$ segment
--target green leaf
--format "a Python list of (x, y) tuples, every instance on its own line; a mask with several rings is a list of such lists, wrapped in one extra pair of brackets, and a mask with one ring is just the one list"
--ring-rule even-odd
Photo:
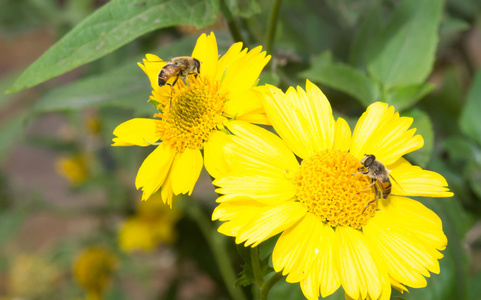
[(366, 107), (372, 103), (378, 101), (380, 96), (379, 88), (362, 72), (348, 65), (340, 63), (334, 63), (330, 62), (330, 57), (328, 53), (323, 53), (314, 60), (311, 68), (300, 75), (314, 81), (318, 82), (343, 92), (350, 95), (358, 100)]
[(244, 18), (250, 18), (252, 15), (257, 14), (261, 12), (261, 9), (258, 3), (254, 0), (225, 0), (227, 6), (233, 17), (234, 16), (240, 16)]
[(438, 41), (438, 32), (443, 6), (443, 1), (437, 0), (404, 0), (395, 10), (391, 19), (383, 31), (378, 36), (370, 46), (368, 57), (368, 69), (371, 75), (384, 84), (386, 88), (398, 85), (404, 86), (421, 83), (427, 78), (431, 71), (435, 56), (436, 49)]
[(67, 86), (51, 91), (39, 100), (33, 108), (34, 113), (64, 110), (75, 110), (91, 106), (99, 106), (112, 105), (124, 107), (148, 107), (151, 111), (151, 105), (147, 105), (148, 98), (150, 94), (150, 86), (148, 80), (142, 70), (141, 71), (136, 65), (132, 64), (100, 75), (90, 77), (73, 83)]
[(406, 86), (397, 86), (389, 89), (384, 100), (386, 102), (394, 106), (395, 106), (396, 110), (403, 110), (409, 108), (417, 102), (422, 98), (428, 94), (434, 89), (434, 85), (430, 83), (423, 83)]
[(287, 283), (284, 278), (275, 284), (269, 292), (267, 299), (270, 300), (282, 299), (297, 300), (304, 300), (306, 299), (303, 294), (299, 283)]
[[(246, 263), (242, 265), (243, 270), (240, 272), (239, 277), (236, 281), (235, 284), (236, 287), (241, 286), (247, 286), (256, 283), (252, 262), (251, 251), (252, 251), (251, 247), (245, 247), (239, 244), (236, 244), (236, 248), (238, 252), (244, 261)], [(259, 256), (260, 271), (263, 276), (272, 272), (273, 270), (268, 263), (271, 256), (265, 257)], [(259, 251), (259, 247), (258, 249), (255, 251)]]
[(0, 80), (0, 109), (4, 108), (5, 107), (11, 103), (15, 101), (15, 99), (14, 95), (8, 95), (4, 93), (13, 83), (15, 79), (19, 76), (19, 71), (15, 71), (4, 75)]
[(478, 153), (474, 142), (461, 136), (451, 136), (442, 140), (443, 148), (447, 151), (449, 155), (449, 159), (456, 164), (462, 164), (467, 162), (473, 159), (476, 155), (480, 155), (481, 153)]
[[(125, 64), (108, 72), (99, 75), (95, 75), (49, 92), (38, 101), (33, 108), (34, 113), (65, 110), (74, 110), (92, 106), (115, 106), (134, 109), (139, 114), (151, 114), (155, 112), (150, 104), (146, 103), (149, 99), (151, 89), (148, 78), (144, 72), (137, 66), (137, 62), (142, 60), (142, 56), (137, 59), (125, 62)], [(169, 57), (174, 56), (178, 53), (190, 53), (193, 49), (195, 42), (195, 38), (185, 38), (169, 46), (154, 52), (161, 57)]]
[(442, 21), (440, 31), (440, 35), (443, 36), (455, 36), (461, 32), (469, 30), (471, 26), (468, 22), (464, 20), (459, 18), (445, 17)]
[(464, 133), (470, 137), (478, 143), (478, 145), (481, 145), (481, 120), (480, 116), (481, 108), (481, 69), (479, 69), (476, 74), (472, 83), (466, 99), (465, 105), (460, 118), (460, 127), (463, 133)]
[(481, 185), (479, 184), (481, 181), (481, 164), (473, 161), (468, 165), (467, 169), (468, 177), (468, 181), (472, 190), (473, 190), (477, 197), (481, 199)]
[(257, 86), (261, 86), (267, 84), (273, 85), (275, 86), (279, 85), (280, 81), (280, 78), (278, 74), (272, 71), (268, 71), (266, 72), (262, 72), (259, 77), (259, 81), (257, 84)]
[(350, 51), (350, 63), (355, 66), (360, 67), (365, 67), (366, 61), (365, 61), (369, 45), (373, 39), (377, 36), (382, 27), (382, 14), (381, 7), (378, 3), (374, 3), (374, 5), (370, 5), (370, 9), (367, 10), (367, 13), (362, 20), (360, 24), (359, 29), (353, 41)]
[(217, 17), (219, 6), (218, 0), (139, 0), (135, 1), (129, 0), (113, 0), (100, 8), (80, 23), (45, 53), (21, 75), (8, 92), (15, 92), (36, 85), (61, 74), (106, 55), (145, 33), (161, 28), (183, 24), (188, 24), (200, 27), (213, 23)]
[(426, 167), (430, 160), (433, 149), (434, 141), (434, 133), (431, 120), (427, 114), (420, 110), (416, 109), (413, 109), (403, 114), (404, 115), (413, 118), (413, 123), (411, 128), (417, 128), (416, 134), (420, 134), (424, 140), (424, 146), (420, 149), (408, 154), (407, 159), (424, 168)]

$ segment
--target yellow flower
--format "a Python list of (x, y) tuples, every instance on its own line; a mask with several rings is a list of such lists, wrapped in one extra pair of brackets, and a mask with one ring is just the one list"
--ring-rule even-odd
[(56, 160), (55, 165), (57, 172), (61, 175), (69, 180), (71, 184), (76, 185), (76, 186), (81, 184), (87, 179), (88, 173), (88, 165), (86, 155), (79, 154), (69, 157), (63, 157)]
[(38, 255), (26, 254), (20, 254), (19, 256), (15, 257), (9, 270), (8, 279), (11, 299), (46, 299), (52, 296), (52, 292), (58, 287), (62, 277), (60, 269), (49, 259)]
[(163, 204), (158, 193), (150, 197), (149, 201), (140, 203), (137, 214), (130, 218), (123, 224), (119, 234), (119, 243), (122, 250), (129, 253), (138, 250), (151, 251), (160, 243), (172, 244), (176, 238), (176, 233), (174, 227), (180, 216), (175, 210), (172, 211)]
[[(167, 84), (161, 87), (156, 84), (159, 72), (166, 63), (155, 55), (147, 54), (143, 64), (138, 64), (149, 77), (153, 90), (151, 99), (159, 111), (155, 116), (157, 119), (136, 118), (120, 124), (114, 131), (114, 146), (148, 146), (160, 141), (157, 147), (144, 161), (137, 174), (136, 187), (143, 190), (142, 200), (146, 200), (161, 187), (162, 200), (171, 206), (173, 195), (184, 194), (191, 194), (204, 163), (211, 176), (216, 171), (211, 168), (217, 146), (216, 139), (228, 118), (235, 118), (241, 120), (263, 124), (269, 123), (262, 107), (261, 95), (253, 88), (262, 70), (271, 57), (262, 52), (260, 46), (249, 51), (242, 49), (242, 43), (236, 43), (230, 47), (226, 54), (219, 58), (215, 36), (212, 32), (210, 35), (201, 34), (191, 56), (201, 61), (200, 74), (196, 76), (191, 75), (183, 81), (179, 79), (173, 87)], [(200, 153), (204, 150), (204, 157)]]
[(99, 247), (91, 247), (80, 253), (75, 262), (73, 268), (73, 274), (76, 281), (84, 288), (87, 293), (87, 299), (100, 299), (103, 292), (109, 283), (117, 263), (116, 257), (108, 251)]
[[(300, 282), (303, 293), (310, 300), (331, 295), (342, 285), (347, 299), (389, 299), (392, 286), (402, 291), (407, 286), (419, 288), (427, 285), (424, 277), (440, 271), (438, 260), (444, 256), (437, 250), (443, 250), (447, 243), (439, 217), (420, 203), (404, 196), (450, 197), (445, 179), (441, 175), (410, 164), (402, 156), (423, 146), (423, 138), (410, 128), (413, 118), (402, 117), (386, 104), (378, 102), (369, 106), (358, 122), (352, 135), (348, 123), (342, 118), (334, 120), (329, 102), (319, 88), (307, 81), (306, 90), (291, 88), (285, 93), (271, 86), (264, 103), (267, 114), (280, 137), (259, 127), (235, 120), (226, 125), (234, 135), (227, 135), (223, 154), (229, 165), (219, 165), (215, 181), (220, 203), (213, 213), (213, 220), (227, 221), (219, 227), (219, 232), (236, 238), (236, 243), (254, 246), (281, 232), (272, 255), (274, 270), (288, 276), (286, 280), (291, 283)], [(368, 175), (358, 174), (364, 154), (372, 154), (390, 170), (398, 184), (392, 181), (392, 194), (385, 199), (376, 195), (373, 187), (365, 189), (372, 182)]]

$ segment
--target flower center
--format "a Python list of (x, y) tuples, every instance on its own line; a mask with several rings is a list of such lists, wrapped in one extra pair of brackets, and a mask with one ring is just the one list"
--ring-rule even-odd
[(321, 151), (302, 161), (301, 165), (292, 178), (292, 180), (296, 187), (296, 191), (297, 199), (306, 206), (309, 212), (314, 214), (320, 218), (324, 223), (328, 224), (332, 227), (340, 226), (349, 226), (356, 229), (361, 229), (375, 213), (377, 206), (377, 201), (367, 204), (377, 198), (374, 191), (374, 187), (365, 188), (372, 182), (367, 175), (360, 174), (354, 175), (361, 166), (360, 161), (349, 153), (338, 150), (327, 150)]
[(201, 149), (210, 136), (211, 132), (217, 128), (221, 128), (226, 119), (222, 114), (226, 97), (226, 93), (220, 91), (220, 83), (210, 81), (209, 78), (204, 78), (189, 76), (184, 83), (180, 78), (172, 88), (172, 99), (168, 98), (164, 103), (164, 107), (160, 108), (163, 112), (154, 115), (163, 119), (158, 123), (157, 130), (160, 134), (162, 142), (167, 143), (177, 148), (177, 151), (183, 152), (187, 146), (192, 149)]

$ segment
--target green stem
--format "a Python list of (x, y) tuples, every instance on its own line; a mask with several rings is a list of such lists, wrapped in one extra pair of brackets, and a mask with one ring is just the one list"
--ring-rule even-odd
[(265, 44), (267, 54), (272, 54), (272, 48), (276, 30), (276, 26), (279, 13), (280, 7), (282, 0), (274, 0), (274, 2), (269, 20), (268, 29)]
[(220, 8), (226, 20), (227, 20), (227, 24), (230, 32), (235, 42), (243, 42), (244, 45), (246, 45), (245, 41), (243, 39), (240, 31), (230, 11), (225, 3), (226, 0), (222, 0), (221, 2), (220, 0)]
[(260, 289), (264, 286), (264, 281), (260, 267), (259, 255), (258, 251), (258, 247), (255, 247), (250, 249), (251, 259), (252, 266), (255, 280)]
[(188, 201), (185, 206), (186, 211), (189, 215), (198, 225), (212, 252), (218, 266), (226, 287), (232, 299), (237, 300), (247, 300), (241, 288), (235, 288), (234, 284), (237, 278), (231, 263), (230, 259), (227, 254), (228, 252), (225, 244), (225, 240), (223, 236), (217, 232), (212, 224), (214, 224), (207, 217), (200, 207), (198, 201)]
[(259, 296), (259, 300), (267, 300), (267, 297), (270, 290), (283, 276), (282, 273), (277, 273), (271, 277), (264, 285), (261, 289), (260, 295)]

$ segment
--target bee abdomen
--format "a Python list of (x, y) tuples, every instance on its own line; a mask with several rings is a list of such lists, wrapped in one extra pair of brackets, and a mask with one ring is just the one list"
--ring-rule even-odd
[(392, 187), (392, 185), (389, 179), (381, 183), (383, 188), (383, 192), (382, 195), (385, 200), (391, 193)]

